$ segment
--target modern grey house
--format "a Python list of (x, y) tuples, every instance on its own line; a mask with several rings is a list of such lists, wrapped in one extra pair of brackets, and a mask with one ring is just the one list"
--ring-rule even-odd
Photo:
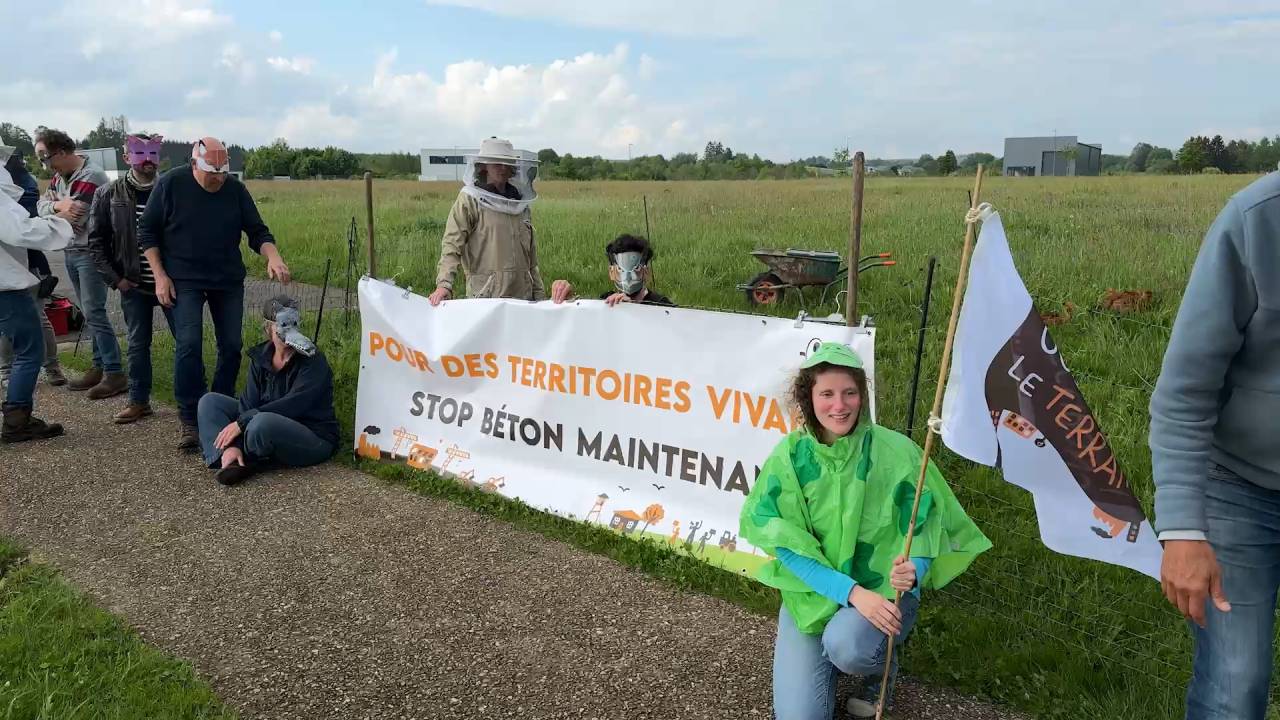
[(1079, 142), (1077, 136), (1052, 136), (1048, 137), (1033, 137), (1005, 138), (1003, 168), (1005, 176), (1095, 176), (1101, 173), (1101, 146)]

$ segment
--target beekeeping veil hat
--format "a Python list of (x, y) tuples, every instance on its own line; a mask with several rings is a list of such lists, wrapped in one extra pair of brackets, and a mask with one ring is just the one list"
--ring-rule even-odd
[[(537, 194), (534, 185), (537, 176), (538, 160), (523, 157), (508, 140), (491, 137), (482, 141), (478, 153), (466, 155), (463, 192), (475, 198), (483, 207), (510, 214), (521, 214), (536, 200)], [(488, 176), (490, 164), (512, 167), (512, 174), (500, 192)]]

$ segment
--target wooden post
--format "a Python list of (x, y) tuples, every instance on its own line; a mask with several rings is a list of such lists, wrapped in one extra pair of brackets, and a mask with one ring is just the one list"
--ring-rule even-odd
[(373, 198), (372, 181), (372, 173), (367, 171), (364, 175), (365, 185), (367, 225), (368, 272), (370, 277), (376, 278), (376, 261), (374, 231)]
[(857, 151), (853, 159), (853, 182), (851, 220), (848, 260), (848, 271), (846, 301), (846, 326), (852, 326), (858, 323), (857, 307), (858, 293), (858, 266), (861, 255), (861, 239), (865, 169), (865, 159), (863, 151)]
[[(930, 419), (939, 416), (944, 396), (944, 391), (960, 308), (966, 285), (976, 226), (979, 220), (966, 218), (966, 229), (959, 270), (953, 297), (953, 303), (941, 360)], [(936, 433), (930, 428), (926, 433), (920, 469), (918, 474), (911, 517), (905, 539), (903, 555), (909, 558), (923, 488)], [(888, 636), (886, 662), (877, 703), (876, 720), (883, 718), (886, 687), (893, 658), (894, 645), (892, 636)], [(970, 202), (971, 212), (979, 205), (985, 166), (980, 164), (977, 168), (975, 183)], [(895, 605), (899, 604), (903, 593), (895, 590)]]

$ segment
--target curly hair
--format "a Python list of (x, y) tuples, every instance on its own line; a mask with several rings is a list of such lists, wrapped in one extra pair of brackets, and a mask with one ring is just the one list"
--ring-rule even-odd
[(66, 133), (60, 130), (48, 128), (40, 128), (35, 135), (34, 142), (38, 144), (43, 144), (50, 153), (65, 152), (69, 154), (74, 153), (76, 148), (75, 141)]
[(858, 389), (860, 399), (865, 404), (868, 394), (865, 370), (826, 363), (821, 363), (813, 367), (800, 369), (793, 381), (790, 392), (792, 405), (800, 410), (806, 428), (816, 435), (820, 435), (823, 428), (816, 415), (813, 404), (812, 392), (818, 375), (829, 370), (844, 372), (853, 379)]
[(641, 252), (643, 264), (648, 264), (654, 256), (654, 250), (646, 237), (624, 234), (617, 237), (606, 246), (605, 252), (610, 264), (614, 264), (616, 255), (626, 252)]

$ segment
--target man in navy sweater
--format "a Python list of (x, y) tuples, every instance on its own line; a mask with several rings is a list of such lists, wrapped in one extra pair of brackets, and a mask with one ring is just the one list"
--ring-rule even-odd
[(290, 279), (289, 270), (245, 185), (229, 174), (229, 156), (223, 143), (207, 136), (194, 143), (190, 165), (166, 172), (157, 182), (138, 224), (138, 241), (154, 274), (157, 300), (172, 311), (175, 339), (175, 391), (181, 423), (180, 448), (194, 450), (200, 446), (196, 405), (206, 390), (202, 352), (204, 304), (208, 304), (217, 344), (217, 359), (211, 385), (212, 392), (233, 396), (241, 361), (244, 281), (246, 273), (240, 250), (241, 232), (247, 236), (250, 249), (267, 258), (268, 276), (287, 284)]

